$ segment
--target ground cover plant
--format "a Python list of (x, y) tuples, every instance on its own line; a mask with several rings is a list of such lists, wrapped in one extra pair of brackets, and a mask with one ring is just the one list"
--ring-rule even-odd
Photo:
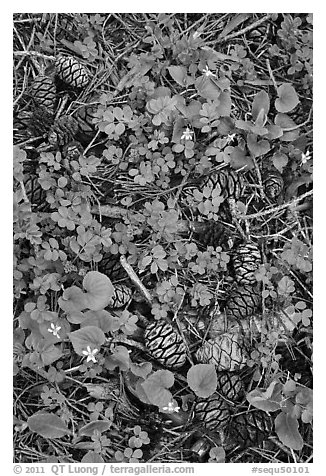
[(16, 14), (13, 19), (14, 69), (13, 73), (14, 127), (13, 177), (14, 287), (13, 349), (14, 379), (14, 446), (16, 462), (90, 462), (217, 463), (221, 462), (308, 463), (312, 461), (312, 17), (311, 13), (263, 14), (112, 14)]

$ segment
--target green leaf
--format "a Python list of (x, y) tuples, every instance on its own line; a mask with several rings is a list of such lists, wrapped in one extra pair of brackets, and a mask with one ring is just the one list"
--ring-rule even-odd
[[(274, 121), (276, 125), (282, 128), (283, 129), (288, 129), (295, 128), (297, 125), (292, 118), (291, 118), (287, 115), (288, 114), (278, 113), (275, 117)], [(297, 139), (298, 138), (300, 133), (298, 128), (291, 131), (283, 131), (283, 136), (282, 134), (281, 140), (287, 142), (291, 142)]]
[(287, 296), (286, 295), (290, 294), (295, 291), (294, 281), (287, 276), (283, 276), (279, 282), (278, 283), (278, 294)]
[(148, 362), (136, 363), (131, 362), (130, 369), (130, 370), (134, 375), (139, 377), (146, 378), (152, 370), (152, 364)]
[(93, 349), (99, 349), (104, 344), (105, 340), (105, 336), (102, 330), (95, 326), (87, 326), (75, 331), (68, 334), (70, 341), (71, 341), (75, 351), (79, 355), (84, 356), (83, 351), (85, 351), (89, 345)]
[(217, 385), (217, 376), (215, 366), (211, 364), (198, 364), (193, 366), (188, 370), (187, 377), (187, 381), (189, 386), (194, 392), (198, 397), (208, 397), (213, 394), (216, 389)]
[(96, 420), (98, 421), (93, 421), (85, 425), (81, 428), (80, 429), (78, 433), (79, 436), (86, 436), (91, 437), (94, 433), (94, 431), (98, 431), (102, 433), (106, 431), (110, 428), (112, 423), (110, 421)]
[(227, 117), (230, 116), (231, 112), (231, 97), (229, 92), (223, 91), (225, 92), (221, 92), (218, 98), (218, 104), (216, 107), (216, 112), (219, 116), (223, 116)]
[(100, 463), (104, 463), (104, 460), (101, 455), (94, 451), (88, 451), (83, 457), (81, 460), (82, 463), (89, 463), (93, 464)]
[(288, 156), (287, 156), (284, 154), (279, 152), (275, 154), (274, 154), (272, 158), (273, 164), (277, 170), (281, 173), (282, 173), (285, 166), (287, 165), (288, 161)]
[(107, 306), (109, 302), (114, 293), (114, 289), (110, 279), (105, 275), (99, 272), (95, 271), (89, 271), (85, 276), (83, 280), (83, 287), (87, 292), (84, 296), (84, 302), (86, 306), (90, 309), (94, 311), (102, 310)]
[(246, 397), (248, 402), (258, 409), (268, 412), (272, 412), (276, 411), (280, 409), (280, 403), (282, 400), (282, 393), (281, 395), (282, 386), (277, 381), (273, 381), (269, 386), (267, 390), (255, 389), (248, 393)]
[(250, 170), (254, 168), (254, 164), (252, 159), (249, 155), (248, 156), (244, 150), (237, 146), (235, 146), (232, 151), (230, 155), (230, 166), (236, 170), (245, 167), (245, 170)]
[(213, 81), (211, 81), (209, 77), (201, 76), (195, 81), (195, 85), (197, 89), (199, 95), (204, 98), (214, 100), (218, 99), (221, 92), (221, 91), (217, 84)]
[(81, 328), (88, 326), (95, 326), (101, 329), (104, 333), (117, 331), (120, 327), (120, 321), (118, 317), (111, 315), (108, 311), (104, 310), (98, 311), (88, 311), (84, 313), (84, 318), (81, 324)]
[(82, 290), (76, 286), (73, 285), (64, 291), (62, 297), (59, 298), (58, 303), (61, 309), (68, 313), (78, 312), (83, 310), (86, 306), (83, 300), (83, 296), (84, 294)]
[(264, 111), (264, 115), (267, 116), (270, 108), (270, 100), (268, 94), (263, 90), (258, 93), (255, 96), (252, 106), (252, 116), (254, 121), (256, 121), (258, 117), (262, 110)]
[(220, 40), (231, 33), (235, 28), (246, 20), (250, 15), (251, 14), (240, 13), (238, 14), (233, 14), (235, 15), (231, 17), (231, 19), (224, 28), (222, 32), (218, 35), (218, 40)]
[(294, 417), (287, 413), (281, 412), (275, 419), (275, 430), (281, 442), (288, 447), (294, 450), (301, 450), (303, 447), (303, 440), (299, 432), (298, 427), (298, 420)]
[(179, 66), (171, 66), (167, 68), (171, 76), (179, 85), (184, 86), (185, 86), (186, 82), (187, 75), (187, 71), (185, 67)]
[(71, 434), (71, 431), (67, 427), (63, 420), (58, 416), (52, 413), (43, 412), (41, 413), (36, 413), (28, 418), (27, 422), (28, 426), (31, 431), (36, 433), (45, 438), (61, 438), (66, 435)]
[(287, 83), (283, 83), (277, 90), (278, 94), (278, 98), (275, 102), (275, 107), (278, 112), (282, 113), (286, 113), (294, 109), (300, 101), (294, 88), (291, 84)]
[(125, 371), (129, 369), (130, 365), (130, 360), (129, 353), (127, 348), (123, 346), (116, 346), (111, 355), (108, 356), (105, 360), (105, 367), (110, 370), (114, 369), (118, 366), (121, 371)]
[(270, 145), (268, 141), (266, 140), (257, 141), (257, 136), (254, 134), (248, 134), (247, 140), (247, 144), (249, 149), (251, 153), (254, 157), (258, 157), (262, 155), (265, 155), (270, 149)]
[(174, 382), (174, 377), (173, 373), (167, 370), (160, 370), (155, 372), (151, 375), (141, 384), (148, 398), (152, 404), (156, 405), (161, 408), (167, 406), (172, 400), (172, 396), (171, 392), (167, 389), (173, 386)]

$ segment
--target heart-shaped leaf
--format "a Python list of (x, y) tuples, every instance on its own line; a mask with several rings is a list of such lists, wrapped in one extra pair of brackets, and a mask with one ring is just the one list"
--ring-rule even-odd
[(88, 311), (84, 313), (84, 318), (81, 324), (81, 328), (88, 326), (95, 326), (100, 328), (104, 333), (117, 331), (120, 327), (120, 319), (116, 316), (111, 315), (108, 311), (104, 310), (98, 311)]
[(145, 379), (149, 374), (152, 370), (152, 364), (148, 362), (143, 362), (141, 363), (131, 363), (130, 367), (130, 371), (136, 376), (141, 377)]
[(217, 376), (215, 366), (211, 364), (198, 364), (193, 366), (188, 370), (187, 377), (187, 381), (189, 386), (194, 392), (198, 397), (208, 397), (213, 394), (216, 389), (217, 383)]
[(83, 280), (83, 288), (87, 291), (84, 295), (84, 302), (89, 309), (96, 311), (104, 309), (108, 304), (110, 300), (114, 293), (114, 288), (112, 284), (110, 279), (105, 275), (99, 272), (95, 271), (89, 271), (85, 276)]
[(245, 170), (250, 170), (254, 168), (254, 164), (252, 159), (249, 155), (248, 156), (244, 150), (237, 146), (235, 146), (232, 151), (230, 155), (230, 166), (236, 170), (245, 167)]
[(86, 308), (83, 298), (84, 294), (82, 290), (76, 286), (71, 286), (64, 291), (62, 297), (59, 298), (58, 303), (61, 309), (68, 313), (79, 312)]
[(63, 420), (58, 416), (51, 413), (43, 412), (41, 413), (36, 413), (27, 419), (27, 423), (30, 430), (36, 433), (45, 438), (61, 438), (66, 435), (71, 434), (71, 431), (67, 427)]
[(254, 157), (258, 157), (262, 155), (265, 155), (270, 149), (270, 145), (268, 141), (266, 140), (257, 141), (257, 136), (254, 134), (248, 134), (247, 140), (247, 144), (250, 151)]
[(268, 132), (268, 133), (265, 138), (269, 140), (273, 140), (282, 137), (283, 133), (283, 131), (281, 127), (274, 124), (270, 124), (265, 126)]
[(297, 126), (293, 119), (288, 116), (287, 114), (279, 113), (275, 116), (275, 117), (274, 121), (276, 125), (282, 128), (283, 130), (283, 134), (281, 138), (281, 140), (287, 142), (291, 142), (297, 139), (298, 138), (300, 133), (298, 128), (291, 131), (284, 131), (284, 129), (289, 129), (294, 128)]
[(277, 111), (281, 113), (286, 113), (294, 109), (299, 102), (300, 102), (296, 92), (294, 88), (291, 84), (287, 83), (283, 83), (277, 90), (278, 94), (278, 97), (275, 102), (275, 106)]
[(282, 399), (282, 393), (281, 395), (282, 388), (281, 384), (277, 381), (273, 381), (269, 386), (267, 390), (255, 389), (248, 393), (246, 397), (249, 403), (259, 409), (267, 412), (271, 412), (276, 411), (280, 409), (280, 403)]
[(260, 114), (264, 114), (262, 115), (267, 116), (270, 108), (270, 100), (268, 94), (264, 91), (262, 90), (256, 94), (252, 105), (252, 116), (254, 121), (256, 121), (259, 115)]
[(125, 371), (129, 369), (130, 365), (130, 360), (129, 353), (127, 348), (123, 346), (116, 346), (112, 354), (105, 359), (105, 367), (110, 370), (114, 369), (118, 366), (121, 371)]
[(105, 341), (105, 336), (102, 330), (95, 326), (87, 326), (75, 331), (68, 334), (70, 341), (71, 341), (75, 351), (79, 355), (84, 356), (83, 351), (87, 350), (88, 345), (92, 349), (99, 349)]
[(281, 412), (275, 419), (275, 430), (281, 442), (288, 447), (294, 450), (301, 450), (303, 446), (303, 440), (299, 432), (298, 427), (298, 420), (290, 414)]
[(173, 373), (167, 370), (160, 370), (155, 372), (151, 375), (141, 384), (147, 396), (151, 403), (159, 407), (163, 407), (167, 406), (172, 400), (172, 396), (171, 392), (167, 389), (171, 387), (174, 383), (174, 377)]

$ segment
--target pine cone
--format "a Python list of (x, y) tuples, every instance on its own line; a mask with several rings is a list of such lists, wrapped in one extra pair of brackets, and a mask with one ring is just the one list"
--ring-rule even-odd
[(108, 307), (113, 308), (119, 308), (124, 306), (130, 302), (132, 294), (132, 289), (127, 286), (123, 284), (116, 284), (114, 287), (114, 293), (110, 300), (108, 304)]
[(126, 272), (120, 263), (119, 255), (115, 255), (108, 253), (103, 256), (102, 260), (98, 264), (98, 271), (108, 276), (113, 282), (126, 278), (127, 275)]
[(257, 286), (252, 286), (248, 285), (238, 286), (234, 287), (230, 294), (229, 298), (227, 301), (224, 311), (228, 318), (233, 318), (236, 320), (246, 319), (254, 314), (259, 306), (260, 300), (260, 294)]
[(55, 64), (56, 72), (59, 78), (63, 81), (70, 86), (77, 88), (81, 88), (87, 85), (89, 81), (89, 77), (87, 72), (83, 65), (79, 61), (74, 58), (70, 56), (64, 56), (66, 57), (60, 55), (56, 60)]
[(197, 398), (194, 409), (194, 418), (202, 422), (207, 429), (211, 431), (217, 431), (221, 430), (225, 428), (229, 422), (230, 418), (230, 412), (228, 404), (216, 393), (207, 398)]
[(47, 134), (53, 124), (54, 120), (54, 112), (43, 106), (35, 108), (30, 119), (28, 127), (29, 132), (34, 136), (42, 136)]
[(267, 197), (274, 201), (275, 200), (280, 196), (283, 190), (284, 186), (284, 181), (282, 176), (281, 173), (276, 170), (271, 170), (267, 172), (263, 178), (263, 183), (264, 191)]
[(31, 204), (33, 208), (39, 211), (44, 212), (49, 209), (49, 204), (46, 200), (47, 195), (45, 190), (41, 186), (38, 180), (38, 176), (34, 175), (28, 175), (24, 183), (25, 190), (27, 197)]
[(77, 121), (71, 116), (67, 115), (64, 115), (55, 120), (54, 124), (49, 134), (48, 139), (50, 144), (58, 146), (63, 146), (74, 140), (79, 128)]
[(48, 76), (38, 75), (34, 80), (31, 86), (30, 91), (31, 96), (33, 99), (36, 106), (43, 107), (47, 108), (54, 111), (55, 102), (56, 98), (56, 88), (52, 78)]
[(83, 136), (90, 139), (94, 136), (95, 132), (95, 125), (93, 121), (96, 117), (95, 113), (97, 109), (96, 105), (86, 105), (79, 108), (73, 115), (78, 123), (80, 132)]
[(237, 373), (227, 371), (217, 372), (217, 386), (216, 391), (225, 398), (233, 402), (238, 400), (243, 396), (244, 390), (244, 386), (243, 382), (241, 378)]
[(230, 231), (224, 226), (220, 223), (215, 221), (209, 221), (201, 223), (199, 222), (194, 223), (192, 227), (194, 230), (196, 239), (206, 247), (211, 246), (215, 248), (219, 246), (227, 250), (232, 248), (233, 242)]
[(240, 284), (256, 284), (257, 282), (256, 278), (254, 273), (257, 271), (261, 263), (261, 256), (259, 248), (253, 243), (250, 243), (241, 245), (236, 249), (232, 262), (236, 281)]
[(208, 185), (213, 187), (213, 190), (218, 184), (221, 190), (221, 196), (227, 199), (233, 199), (238, 200), (242, 196), (244, 189), (244, 181), (243, 176), (232, 169), (226, 168), (228, 169), (223, 169), (213, 174), (207, 179), (204, 181), (203, 186)]
[(81, 144), (77, 141), (71, 141), (63, 147), (62, 154), (64, 158), (70, 161), (74, 160), (78, 162), (79, 157), (83, 154), (83, 148)]
[(163, 320), (159, 320), (151, 323), (146, 327), (145, 334), (145, 344), (152, 357), (165, 366), (174, 369), (178, 368), (183, 366), (186, 360), (186, 347), (178, 331), (173, 328), (172, 325)]
[(226, 333), (218, 335), (214, 338), (207, 341), (197, 350), (196, 355), (198, 362), (203, 363), (214, 364), (217, 368), (218, 371), (222, 371), (226, 370), (231, 371), (239, 370), (245, 366), (247, 354), (244, 345), (242, 336), (238, 333), (234, 333), (226, 332)]
[(243, 449), (251, 446), (255, 447), (260, 446), (263, 441), (269, 437), (272, 431), (272, 424), (271, 417), (265, 412), (259, 410), (255, 410), (251, 412), (238, 415), (233, 418), (230, 423), (226, 440), (227, 442), (227, 446), (239, 446)]

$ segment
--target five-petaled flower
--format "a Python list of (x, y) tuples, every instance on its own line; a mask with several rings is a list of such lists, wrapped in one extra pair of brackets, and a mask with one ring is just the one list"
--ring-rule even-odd
[(95, 349), (91, 350), (90, 346), (87, 346), (87, 349), (82, 351), (82, 352), (86, 357), (87, 355), (87, 362), (91, 361), (95, 363), (97, 362), (95, 358), (95, 355), (98, 351), (98, 349)]
[(311, 157), (309, 149), (308, 149), (306, 153), (302, 153), (301, 156), (301, 165), (303, 165), (307, 163), (307, 161), (311, 159)]
[(177, 404), (175, 400), (173, 400), (169, 402), (168, 405), (162, 408), (163, 411), (169, 413), (179, 412), (180, 408)]
[(190, 140), (192, 139), (192, 135), (195, 133), (192, 131), (187, 127), (183, 133), (181, 137), (181, 140)]
[(216, 76), (213, 72), (212, 73), (209, 69), (207, 65), (206, 65), (205, 69), (202, 70), (202, 72), (206, 77), (210, 77), (211, 76), (216, 77)]
[(53, 323), (51, 323), (50, 326), (50, 328), (48, 328), (48, 332), (53, 333), (53, 335), (59, 338), (61, 337), (59, 335), (58, 332), (61, 328), (61, 326), (58, 326)]

